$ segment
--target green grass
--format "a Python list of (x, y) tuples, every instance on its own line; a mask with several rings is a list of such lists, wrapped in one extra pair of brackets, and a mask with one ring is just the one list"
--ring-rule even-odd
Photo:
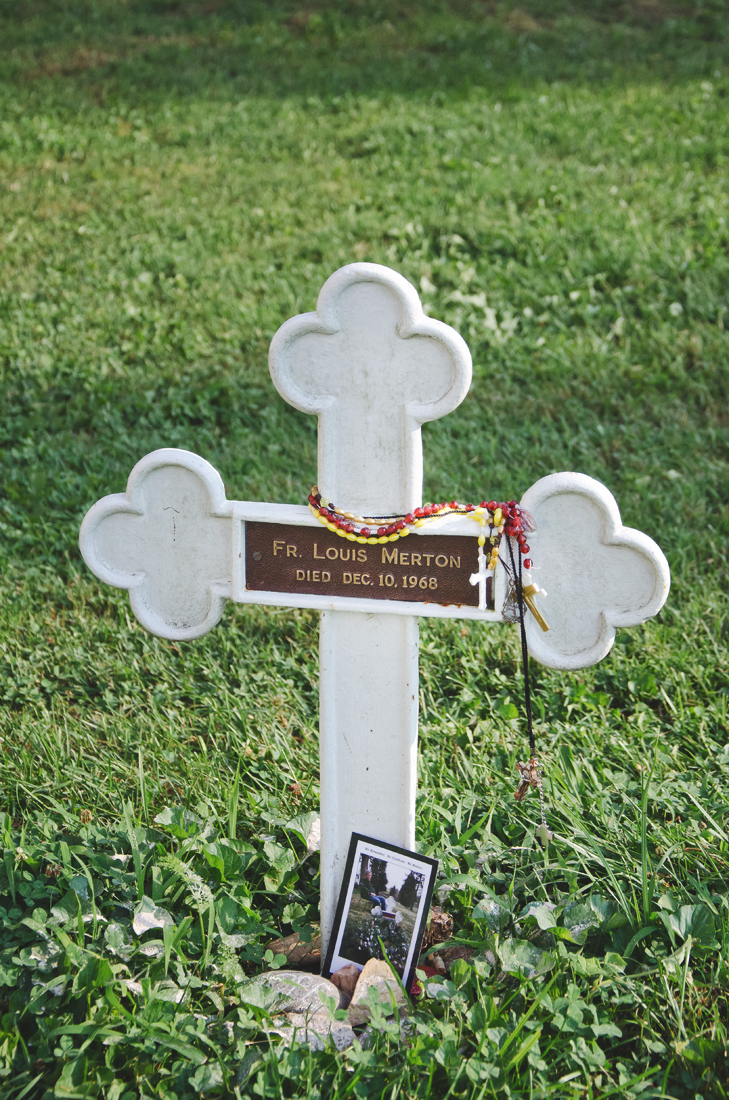
[[(729, 614), (727, 552), (729, 529), (729, 40), (726, 3), (528, 3), (522, 11), (480, 2), (307, 3), (28, 0), (3, 12), (0, 102), (0, 481), (0, 721), (4, 859), (0, 873), (0, 1100), (214, 1096), (352, 1098), (726, 1097), (729, 837)], [(313, 307), (320, 284), (339, 265), (362, 258), (394, 266), (417, 285), (430, 312), (461, 330), (474, 352), (474, 387), (459, 411), (424, 430), (427, 497), (518, 497), (539, 475), (574, 468), (603, 480), (617, 496), (625, 520), (657, 538), (674, 571), (671, 598), (657, 620), (621, 634), (601, 666), (572, 675), (535, 668), (535, 713), (554, 840), (545, 856), (535, 843), (539, 801), (514, 804), (515, 760), (524, 756), (518, 640), (510, 631), (432, 622), (422, 625), (419, 847), (439, 859), (457, 936), (477, 949), (419, 1003), (407, 1042), (392, 1023), (377, 1019), (369, 1049), (340, 1054), (268, 1047), (267, 1008), (245, 981), (268, 965), (266, 943), (317, 918), (318, 867), (303, 843), (318, 803), (316, 616), (235, 606), (208, 638), (178, 645), (150, 637), (131, 619), (126, 596), (98, 584), (82, 564), (75, 541), (82, 514), (101, 494), (122, 490), (133, 463), (158, 445), (190, 447), (218, 466), (231, 497), (301, 502), (316, 473), (316, 425), (277, 398), (266, 371), (267, 343), (287, 316)], [(146, 897), (173, 917), (139, 938), (130, 928)]]

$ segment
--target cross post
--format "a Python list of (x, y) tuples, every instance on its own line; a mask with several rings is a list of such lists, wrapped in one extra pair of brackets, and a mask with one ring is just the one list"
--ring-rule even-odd
[[(88, 511), (80, 531), (80, 549), (91, 570), (106, 583), (129, 589), (133, 611), (142, 624), (161, 637), (190, 640), (207, 632), (220, 620), (225, 601), (320, 609), (321, 918), (325, 952), (352, 831), (414, 849), (418, 706), (418, 618), (424, 615), (499, 622), (505, 594), (505, 577), (490, 574), (477, 544), (478, 526), (466, 518), (439, 520), (404, 539), (363, 546), (324, 528), (304, 506), (228, 501), (219, 474), (203, 459), (186, 451), (164, 448), (144, 457), (131, 472), (125, 493), (105, 497)], [(464, 399), (471, 381), (471, 358), (465, 342), (451, 327), (425, 316), (415, 289), (400, 274), (380, 265), (359, 263), (335, 271), (320, 292), (316, 311), (289, 319), (273, 337), (269, 359), (273, 383), (287, 402), (318, 417), (318, 483), (321, 494), (345, 510), (362, 515), (407, 514), (422, 503), (422, 424), (448, 414)], [(670, 578), (665, 556), (647, 535), (623, 527), (615, 499), (601, 484), (582, 474), (562, 473), (542, 478), (521, 501), (537, 520), (530, 544), (549, 598), (543, 603), (551, 629), (545, 634), (530, 614), (526, 621), (531, 654), (545, 665), (569, 670), (598, 662), (612, 647), (616, 627), (634, 625), (655, 614), (666, 599)]]

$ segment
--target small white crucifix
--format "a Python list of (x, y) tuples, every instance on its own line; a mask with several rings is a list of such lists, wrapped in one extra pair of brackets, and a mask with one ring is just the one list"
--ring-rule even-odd
[[(129, 589), (133, 612), (147, 629), (168, 639), (195, 639), (215, 627), (226, 601), (320, 609), (321, 916), (324, 940), (331, 929), (351, 832), (358, 832), (411, 849), (415, 846), (418, 701), (418, 617), (431, 616), (499, 622), (507, 588), (504, 570), (491, 574), (476, 542), (480, 527), (468, 518), (438, 520), (403, 539), (364, 545), (323, 527), (305, 506), (227, 501), (221, 476), (204, 459), (185, 451), (165, 448), (143, 457), (130, 474), (126, 492), (106, 497), (91, 508), (82, 525), (79, 544), (86, 563), (105, 583)], [(289, 319), (276, 334), (270, 348), (270, 373), (281, 396), (296, 408), (319, 416), (318, 483), (321, 493), (344, 510), (364, 516), (406, 514), (422, 504), (422, 424), (451, 412), (466, 396), (472, 375), (468, 346), (452, 328), (425, 316), (415, 289), (400, 274), (379, 265), (359, 263), (335, 271), (320, 292), (316, 311)], [(537, 529), (529, 538), (540, 579), (550, 593), (542, 605), (550, 627), (546, 633), (530, 613), (526, 625), (531, 655), (550, 668), (573, 669), (596, 663), (610, 651), (617, 627), (634, 625), (657, 613), (667, 596), (670, 576), (666, 559), (651, 538), (622, 526), (616, 502), (604, 486), (579, 473), (547, 475), (528, 490), (521, 503), (535, 517)]]
[(482, 546), (478, 547), (478, 571), (470, 575), (469, 582), (473, 585), (478, 585), (478, 591), (479, 597), (478, 606), (480, 611), (485, 611), (487, 607), (488, 580), (493, 577), (494, 570), (489, 569), (488, 565), (488, 561)]

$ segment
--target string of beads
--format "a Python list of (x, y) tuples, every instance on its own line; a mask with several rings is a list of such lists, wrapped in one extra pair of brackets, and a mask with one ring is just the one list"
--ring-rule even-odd
[[(502, 534), (515, 539), (522, 555), (528, 554), (530, 549), (525, 536), (534, 529), (533, 520), (515, 501), (501, 502), (483, 501), (479, 504), (461, 504), (455, 500), (439, 504), (429, 503), (406, 514), (384, 515), (365, 517), (338, 508), (314, 486), (308, 497), (309, 507), (313, 514), (329, 530), (346, 539), (360, 543), (373, 544), (391, 542), (407, 536), (413, 528), (421, 527), (429, 521), (450, 516), (467, 516), (477, 522), (481, 528), (478, 539), (479, 546), (483, 547), (488, 539), (491, 544), (489, 569), (495, 568)], [(527, 557), (523, 564), (528, 570), (532, 563)]]

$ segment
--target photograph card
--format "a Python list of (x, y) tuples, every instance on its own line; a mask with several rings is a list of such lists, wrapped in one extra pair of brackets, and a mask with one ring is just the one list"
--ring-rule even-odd
[(438, 864), (437, 860), (353, 832), (351, 840), (334, 923), (323, 971), (328, 977), (346, 965), (353, 964), (362, 969), (368, 959), (384, 959), (380, 939), (390, 961), (398, 972), (406, 989), (410, 989), (426, 927)]

